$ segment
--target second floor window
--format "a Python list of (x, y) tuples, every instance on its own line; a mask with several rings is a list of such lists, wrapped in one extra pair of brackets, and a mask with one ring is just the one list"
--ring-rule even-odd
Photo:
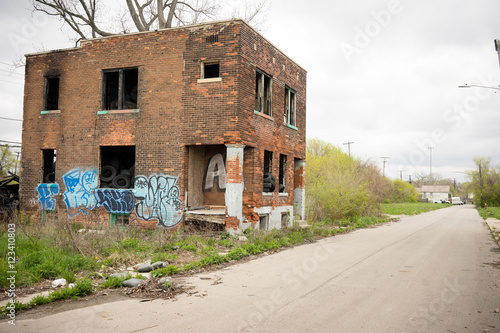
[(289, 125), (294, 126), (296, 126), (296, 92), (290, 88), (286, 87), (285, 90), (285, 109), (284, 122)]
[(138, 74), (138, 68), (132, 68), (130, 69), (120, 69), (103, 71), (103, 94), (102, 101), (104, 110), (137, 109)]
[(255, 106), (255, 110), (263, 113), (267, 115), (272, 116), (272, 80), (270, 76), (259, 71), (256, 71), (256, 87)]
[(44, 106), (44, 110), (58, 110), (59, 108), (59, 77), (46, 77), (45, 80), (45, 91)]

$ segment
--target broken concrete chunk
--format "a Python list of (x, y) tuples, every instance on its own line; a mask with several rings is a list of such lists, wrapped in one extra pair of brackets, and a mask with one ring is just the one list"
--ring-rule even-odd
[(136, 269), (138, 273), (139, 272), (149, 272), (153, 270), (154, 269), (152, 265), (148, 264), (139, 264)]
[(135, 287), (144, 282), (145, 281), (141, 279), (131, 278), (133, 279), (129, 279), (122, 282), (122, 285), (125, 287)]
[(166, 267), (166, 263), (162, 261), (157, 261), (159, 262), (156, 262), (152, 264), (154, 270), (155, 269), (162, 268)]
[(114, 277), (122, 279), (120, 278), (126, 278), (128, 275), (128, 273), (124, 272), (118, 272), (120, 273), (116, 273), (110, 274), (108, 278), (112, 278)]
[(172, 278), (170, 277), (163, 277), (159, 279), (159, 283), (162, 284), (163, 284), (168, 281), (168, 282), (172, 282)]

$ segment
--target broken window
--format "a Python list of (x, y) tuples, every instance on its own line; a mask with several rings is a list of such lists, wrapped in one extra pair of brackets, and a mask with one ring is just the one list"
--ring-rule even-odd
[(293, 90), (287, 87), (285, 87), (285, 120), (284, 118), (285, 123), (292, 126), (296, 126), (296, 92)]
[(110, 216), (110, 222), (111, 226), (122, 227), (128, 227), (130, 224), (129, 218), (129, 214), (121, 214), (111, 213)]
[(273, 168), (272, 167), (273, 157), (273, 153), (269, 151), (264, 151), (264, 171), (263, 188), (263, 192), (274, 192), (274, 191), (276, 187), (276, 178), (272, 173)]
[(286, 228), (289, 224), (290, 217), (289, 213), (281, 213), (281, 228)]
[(279, 192), (282, 193), (287, 192), (285, 191), (286, 187), (286, 168), (287, 156), (285, 155), (280, 154), (279, 169)]
[(214, 78), (219, 78), (220, 76), (220, 65), (219, 61), (206, 61), (202, 63), (202, 77), (203, 79)]
[(258, 217), (260, 218), (259, 219), (260, 225), (259, 226), (260, 230), (267, 230), (268, 228), (268, 216), (266, 215), (262, 215)]
[(43, 176), (42, 183), (54, 183), (55, 181), (56, 156), (56, 150), (54, 149), (43, 149), (42, 151), (43, 165)]
[(46, 77), (45, 79), (44, 110), (58, 110), (59, 106), (58, 104), (59, 96), (59, 77)]
[(109, 70), (103, 71), (103, 96), (102, 100), (104, 110), (112, 110), (137, 109), (138, 82), (138, 68), (133, 68), (131, 69), (125, 69)]
[(100, 188), (118, 188), (120, 189), (133, 188), (135, 172), (135, 146), (100, 146), (101, 158), (100, 183)]
[(255, 106), (255, 110), (263, 113), (267, 115), (272, 116), (272, 80), (270, 76), (259, 71), (256, 71), (256, 89)]

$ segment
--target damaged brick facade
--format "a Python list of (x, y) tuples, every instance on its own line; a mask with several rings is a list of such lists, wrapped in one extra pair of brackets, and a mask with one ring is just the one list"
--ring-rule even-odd
[(86, 40), (77, 48), (26, 55), (26, 68), (20, 198), (22, 209), (33, 216), (42, 217), (48, 214), (59, 214), (75, 221), (173, 228), (191, 221), (225, 224), (225, 229), (237, 234), (247, 227), (278, 228), (288, 225), (293, 217), (304, 218), (305, 133), (306, 119), (306, 71), (277, 49), (258, 33), (240, 19), (192, 26)]

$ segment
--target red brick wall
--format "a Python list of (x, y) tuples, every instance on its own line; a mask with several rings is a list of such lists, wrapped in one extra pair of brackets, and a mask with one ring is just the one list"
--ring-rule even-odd
[[(23, 142), (21, 168), (21, 202), (23, 209), (37, 211), (35, 190), (42, 177), (42, 148), (57, 149), (56, 180), (64, 193), (63, 173), (75, 168), (100, 169), (100, 146), (136, 145), (136, 175), (165, 174), (177, 177), (182, 201), (187, 185), (188, 156), (187, 145), (216, 145), (232, 143), (246, 144), (244, 160), (244, 182), (245, 186), (243, 209), (246, 217), (252, 221), (252, 207), (279, 203), (293, 206), (293, 189), (288, 187), (289, 196), (275, 200), (269, 197), (262, 203), (262, 171), (264, 150), (274, 151), (273, 173), (277, 176), (279, 171), (279, 153), (288, 155), (287, 184), (293, 184), (293, 158), (305, 159), (305, 134), (306, 72), (241, 21), (229, 21), (190, 27), (127, 35), (84, 41), (80, 48), (31, 55), (27, 56), (24, 107)], [(102, 70), (138, 66), (138, 112), (118, 114), (96, 114), (101, 108)], [(273, 119), (254, 114), (255, 73), (257, 67), (273, 77)], [(42, 114), (44, 96), (44, 76), (60, 74), (59, 114)], [(297, 91), (297, 131), (283, 124), (285, 84)], [(220, 60), (220, 82), (199, 82), (203, 60)], [(65, 213), (65, 206), (60, 195), (58, 199), (59, 210)], [(217, 35), (218, 42), (207, 41), (206, 37)]]

